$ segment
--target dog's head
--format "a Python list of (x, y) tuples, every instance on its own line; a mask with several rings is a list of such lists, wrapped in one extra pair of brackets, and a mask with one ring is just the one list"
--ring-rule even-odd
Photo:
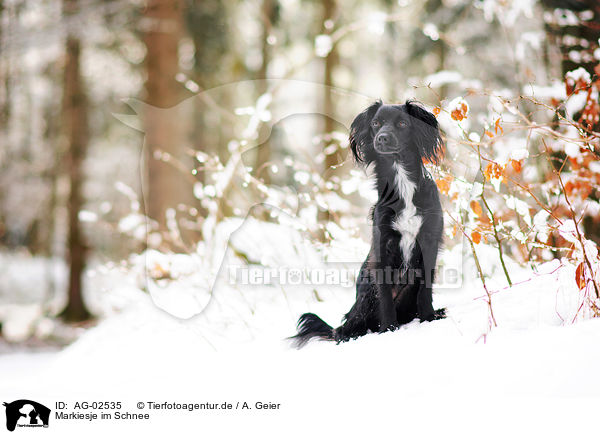
[(409, 101), (402, 105), (390, 105), (377, 101), (356, 117), (351, 125), (350, 138), (351, 149), (357, 163), (367, 165), (377, 160), (388, 159), (395, 161), (401, 161), (418, 154), (423, 159), (438, 165), (443, 155), (443, 144), (440, 134), (437, 120), (434, 115), (423, 108), (415, 102)]

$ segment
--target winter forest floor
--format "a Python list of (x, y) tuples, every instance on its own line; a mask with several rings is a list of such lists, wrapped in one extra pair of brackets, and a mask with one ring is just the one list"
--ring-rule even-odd
[[(85, 401), (122, 401), (124, 411), (137, 412), (137, 401), (174, 402), (247, 402), (253, 408), (256, 401), (282, 404), (276, 410), (146, 410), (151, 415), (148, 421), (122, 421), (116, 432), (163, 432), (169, 428), (179, 432), (360, 432), (382, 429), (454, 432), (573, 432), (596, 427), (595, 416), (600, 397), (600, 377), (594, 372), (600, 358), (600, 319), (574, 319), (581, 301), (569, 264), (553, 260), (533, 271), (508, 260), (507, 267), (515, 284), (508, 288), (493, 246), (478, 245), (478, 253), (492, 296), (492, 307), (497, 327), (491, 327), (488, 304), (471, 256), (459, 244), (442, 252), (441, 264), (462, 268), (462, 283), (455, 288), (437, 288), (434, 297), (435, 307), (447, 306), (448, 318), (430, 323), (413, 322), (392, 333), (374, 334), (340, 345), (316, 341), (299, 351), (292, 349), (284, 338), (293, 334), (298, 315), (311, 310), (335, 326), (353, 303), (354, 291), (351, 287), (257, 285), (241, 287), (220, 277), (211, 296), (193, 298), (186, 288), (202, 286), (194, 267), (202, 266), (200, 255), (192, 265), (190, 257), (149, 254), (143, 261), (132, 259), (128, 268), (116, 267), (97, 272), (89, 296), (103, 319), (62, 350), (43, 348), (34, 352), (21, 350), (0, 356), (0, 381), (3, 397), (35, 399), (43, 403)], [(324, 260), (338, 264), (358, 264), (368, 246), (363, 241), (342, 237), (326, 248), (306, 244), (298, 232), (288, 226), (248, 221), (231, 238), (224, 265), (242, 264), (240, 257), (276, 268), (294, 267), (309, 268)], [(116, 426), (106, 421), (50, 421), (54, 432), (103, 432)], [(22, 321), (8, 321), (7, 328), (18, 334), (19, 327), (37, 327)], [(152, 278), (158, 267), (172, 277), (167, 283)], [(182, 318), (207, 305), (203, 312), (188, 319)], [(148, 292), (139, 290), (145, 279)], [(265, 241), (261, 244), (254, 242), (260, 235)]]

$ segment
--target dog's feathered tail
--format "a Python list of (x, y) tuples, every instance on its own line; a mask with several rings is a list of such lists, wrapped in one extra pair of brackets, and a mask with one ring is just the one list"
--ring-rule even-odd
[(307, 344), (311, 339), (316, 338), (323, 340), (334, 340), (334, 329), (314, 313), (305, 313), (298, 319), (297, 328), (298, 332), (296, 335), (289, 338), (293, 341), (293, 345), (297, 348), (300, 348)]

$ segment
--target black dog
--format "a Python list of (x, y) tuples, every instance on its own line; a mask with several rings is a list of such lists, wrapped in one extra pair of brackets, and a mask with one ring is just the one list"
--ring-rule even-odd
[(424, 159), (438, 165), (444, 152), (436, 117), (412, 101), (402, 105), (387, 105), (377, 101), (355, 118), (351, 126), (350, 143), (356, 163), (363, 166), (374, 165), (378, 200), (372, 211), (373, 229), (371, 249), (359, 273), (355, 304), (345, 316), (343, 324), (335, 330), (314, 313), (306, 313), (298, 320), (298, 334), (292, 337), (299, 348), (313, 338), (343, 342), (373, 332), (385, 332), (418, 318), (423, 322), (445, 317), (444, 309), (434, 311), (432, 304), (432, 286), (436, 260), (442, 237), (443, 219), (437, 186), (423, 164)]

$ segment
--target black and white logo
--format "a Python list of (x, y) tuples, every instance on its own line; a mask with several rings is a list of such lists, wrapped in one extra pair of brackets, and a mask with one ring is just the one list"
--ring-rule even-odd
[(51, 410), (45, 406), (34, 401), (23, 399), (3, 404), (6, 408), (6, 428), (10, 431), (14, 431), (16, 427), (48, 427)]

